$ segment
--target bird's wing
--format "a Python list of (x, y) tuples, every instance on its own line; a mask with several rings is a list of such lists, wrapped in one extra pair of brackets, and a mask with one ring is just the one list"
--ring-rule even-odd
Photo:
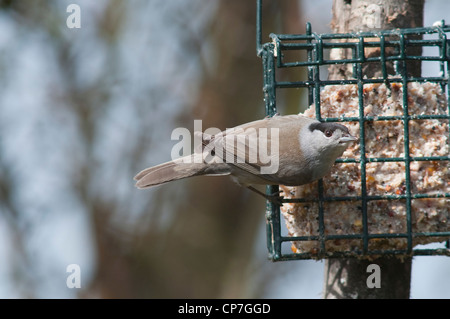
[(280, 163), (280, 154), (284, 152), (284, 145), (279, 142), (291, 138), (297, 139), (299, 130), (304, 125), (304, 121), (315, 121), (300, 115), (288, 115), (286, 116), (277, 116), (247, 123), (203, 139), (204, 150), (208, 152), (213, 152), (213, 155), (230, 165), (234, 166), (255, 175), (263, 175), (270, 180), (270, 176), (264, 172), (270, 171), (267, 168), (274, 164), (274, 162)]

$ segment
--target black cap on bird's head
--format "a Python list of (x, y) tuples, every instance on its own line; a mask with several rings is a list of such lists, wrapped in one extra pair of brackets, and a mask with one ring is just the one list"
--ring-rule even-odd
[(312, 133), (316, 130), (321, 131), (325, 137), (330, 138), (337, 134), (336, 138), (339, 138), (339, 143), (345, 143), (355, 141), (358, 139), (351, 135), (347, 127), (343, 125), (337, 123), (331, 122), (315, 122), (310, 124), (309, 129)]

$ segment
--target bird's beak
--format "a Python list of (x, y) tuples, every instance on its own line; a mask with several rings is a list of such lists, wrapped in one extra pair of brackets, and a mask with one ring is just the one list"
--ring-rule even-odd
[(357, 138), (349, 134), (347, 134), (343, 135), (339, 140), (339, 143), (345, 143), (352, 142), (358, 140)]

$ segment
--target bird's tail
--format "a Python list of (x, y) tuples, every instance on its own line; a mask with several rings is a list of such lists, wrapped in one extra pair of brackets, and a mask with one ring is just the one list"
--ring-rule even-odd
[(205, 175), (225, 175), (229, 174), (228, 167), (219, 164), (213, 165), (202, 162), (196, 164), (192, 155), (186, 162), (187, 157), (168, 162), (152, 167), (143, 170), (134, 177), (136, 181), (136, 187), (141, 188), (146, 188), (166, 183), (171, 181), (178, 180), (194, 176)]

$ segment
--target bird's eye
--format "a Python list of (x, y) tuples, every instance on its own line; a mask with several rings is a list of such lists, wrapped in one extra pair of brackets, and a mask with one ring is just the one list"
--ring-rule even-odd
[(326, 130), (325, 132), (325, 136), (327, 137), (331, 137), (333, 134), (334, 133), (330, 130)]

